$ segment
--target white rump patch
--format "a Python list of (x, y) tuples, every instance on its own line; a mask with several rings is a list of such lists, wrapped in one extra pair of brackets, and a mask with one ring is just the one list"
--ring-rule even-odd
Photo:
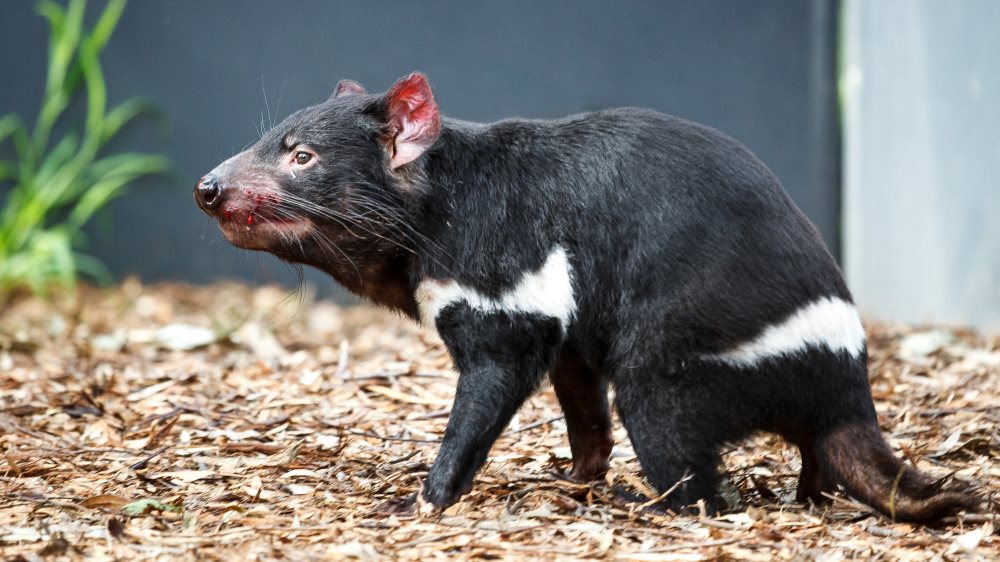
[(565, 248), (556, 247), (548, 256), (545, 262), (537, 271), (525, 273), (517, 284), (497, 298), (490, 298), (453, 280), (426, 280), (420, 283), (415, 294), (419, 306), (422, 322), (426, 327), (434, 328), (436, 319), (442, 309), (453, 303), (464, 302), (473, 308), (486, 312), (511, 312), (537, 314), (559, 319), (565, 331), (576, 310), (571, 277), (572, 273)]
[(741, 367), (752, 367), (767, 359), (797, 353), (807, 349), (825, 347), (833, 352), (844, 351), (855, 357), (861, 353), (865, 344), (865, 334), (856, 309), (852, 304), (836, 297), (826, 297), (806, 305), (780, 323), (768, 327), (757, 337), (726, 352), (708, 355), (704, 357)]

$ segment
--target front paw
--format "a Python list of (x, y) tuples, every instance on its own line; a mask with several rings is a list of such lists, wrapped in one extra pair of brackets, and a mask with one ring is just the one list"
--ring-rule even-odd
[(448, 479), (435, 477), (433, 470), (425, 482), (422, 490), (419, 494), (422, 501), (427, 503), (419, 507), (420, 512), (425, 514), (434, 510), (441, 511), (452, 505), (463, 495), (471, 490), (471, 484), (461, 486), (457, 486), (452, 480)]

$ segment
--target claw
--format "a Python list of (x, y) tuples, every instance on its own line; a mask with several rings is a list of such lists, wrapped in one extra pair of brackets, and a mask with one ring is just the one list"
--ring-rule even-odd
[(435, 505), (424, 497), (424, 489), (422, 486), (421, 489), (416, 495), (416, 510), (421, 516), (428, 517), (439, 515), (445, 509)]

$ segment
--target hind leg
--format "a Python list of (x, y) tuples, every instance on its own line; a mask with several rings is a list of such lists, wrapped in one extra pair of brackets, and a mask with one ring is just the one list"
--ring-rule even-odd
[(816, 454), (813, 441), (809, 439), (804, 441), (799, 444), (800, 453), (802, 461), (802, 467), (795, 500), (800, 503), (805, 503), (810, 500), (814, 503), (819, 504), (830, 501), (823, 493), (832, 493), (836, 491), (836, 485), (823, 468)]
[(580, 481), (592, 481), (607, 472), (609, 458), (613, 445), (606, 384), (601, 377), (588, 368), (576, 353), (564, 350), (558, 362), (550, 373), (550, 378), (561, 406), (564, 412), (573, 460), (571, 478)]
[(674, 489), (661, 503), (662, 507), (678, 513), (689, 512), (699, 500), (703, 500), (708, 513), (717, 513), (721, 504), (718, 494), (719, 476), (716, 469), (720, 459), (709, 413), (711, 409), (706, 401), (714, 398), (693, 390), (685, 391), (668, 383), (667, 376), (649, 375), (644, 376), (630, 371), (616, 381), (616, 403), (619, 413), (648, 481), (661, 493)]

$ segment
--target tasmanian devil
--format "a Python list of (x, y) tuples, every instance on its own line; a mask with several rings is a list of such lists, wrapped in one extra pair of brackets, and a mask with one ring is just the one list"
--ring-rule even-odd
[(217, 219), (229, 242), (323, 270), (352, 292), (418, 320), (438, 332), (461, 374), (442, 445), (423, 487), (423, 499), (442, 509), (468, 491), (490, 448), (518, 408), (548, 374), (565, 415), (573, 459), (572, 478), (591, 480), (606, 471), (612, 443), (607, 386), (614, 388), (615, 405), (649, 481), (661, 492), (677, 485), (662, 504), (678, 512), (703, 499), (710, 512), (718, 510), (719, 446), (760, 430), (778, 433), (799, 447), (803, 463), (797, 499), (818, 501), (839, 487), (883, 513), (901, 520), (929, 520), (977, 504), (973, 494), (950, 490), (896, 458), (880, 433), (868, 383), (865, 333), (840, 272), (811, 223), (790, 200), (773, 174), (741, 144), (711, 128), (644, 109), (615, 109), (544, 121), (512, 119), (486, 125), (442, 118), (426, 78), (416, 72), (396, 82), (386, 94), (368, 94), (357, 82), (342, 80), (329, 100), (291, 115), (249, 148), (202, 177), (194, 192), (199, 207)]

